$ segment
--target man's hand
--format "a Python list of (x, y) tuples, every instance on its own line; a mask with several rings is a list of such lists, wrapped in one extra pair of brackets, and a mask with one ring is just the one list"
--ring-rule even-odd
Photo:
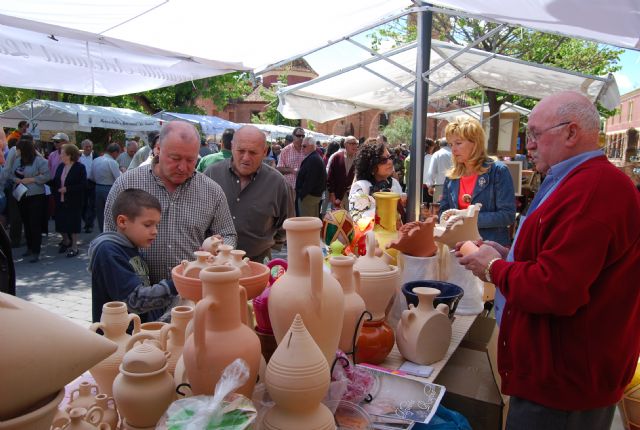
[[(496, 258), (503, 258), (498, 250), (491, 246), (484, 244), (482, 244), (477, 252), (470, 254), (465, 257), (459, 257), (458, 262), (468, 270), (471, 270), (475, 276), (486, 282), (485, 271), (490, 261)], [(456, 251), (456, 256), (459, 254)]]

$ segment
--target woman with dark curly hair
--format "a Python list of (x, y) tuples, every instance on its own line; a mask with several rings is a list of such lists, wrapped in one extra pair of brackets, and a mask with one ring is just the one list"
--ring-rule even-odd
[(384, 143), (366, 143), (360, 148), (355, 160), (355, 180), (351, 188), (349, 195), (349, 212), (355, 222), (365, 217), (373, 219), (375, 216), (375, 201), (372, 194), (379, 191), (391, 191), (402, 195), (402, 189), (398, 181), (392, 177), (394, 173), (393, 157)]

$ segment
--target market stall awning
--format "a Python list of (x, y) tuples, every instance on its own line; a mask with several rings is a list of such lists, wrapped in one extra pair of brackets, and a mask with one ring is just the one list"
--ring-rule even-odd
[(86, 105), (40, 100), (31, 100), (0, 113), (0, 126), (7, 127), (15, 127), (20, 120), (27, 120), (30, 124), (30, 130), (59, 130), (90, 131), (94, 127), (132, 131), (146, 131), (159, 130), (161, 122), (157, 118), (129, 109)]
[[(488, 115), (489, 111), (489, 106), (485, 104), (483, 105), (476, 105), (452, 110), (443, 112), (431, 112), (427, 113), (428, 118), (438, 119), (442, 120), (451, 121), (455, 120), (458, 116), (469, 116), (479, 120), (481, 119), (481, 111)], [(500, 113), (517, 113), (524, 116), (529, 116), (530, 110), (520, 106), (506, 102), (501, 105)]]
[[(592, 100), (596, 100), (611, 110), (619, 104), (619, 92), (613, 76), (601, 77), (591, 76), (527, 62), (475, 49), (464, 51), (465, 47), (432, 40), (431, 71), (429, 75), (429, 99), (443, 98), (476, 88), (492, 89), (539, 99), (553, 93), (566, 90), (580, 91)], [(404, 109), (411, 106), (414, 100), (413, 88), (415, 83), (416, 49), (415, 43), (394, 50), (386, 54), (387, 58), (374, 57), (339, 71), (322, 76), (310, 81), (280, 89), (278, 93), (280, 104), (278, 109), (286, 118), (304, 118), (323, 122), (370, 109), (378, 109), (388, 112)], [(458, 55), (445, 63), (454, 54)]]
[(182, 120), (188, 122), (200, 124), (203, 133), (212, 135), (222, 133), (226, 129), (230, 128), (235, 130), (241, 127), (241, 125), (215, 116), (198, 115), (192, 114), (169, 112), (162, 111), (155, 114), (152, 116), (164, 121)]

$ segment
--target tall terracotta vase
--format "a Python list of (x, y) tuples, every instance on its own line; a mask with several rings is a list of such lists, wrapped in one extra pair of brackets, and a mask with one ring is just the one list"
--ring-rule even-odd
[[(83, 328), (63, 317), (54, 314), (26, 301), (0, 292), (0, 338), (2, 342), (2, 352), (0, 356), (0, 422), (4, 422), (30, 413), (50, 402), (63, 387), (82, 373), (114, 352), (117, 347), (113, 342)], [(49, 426), (54, 415), (56, 403), (52, 410)]]
[(451, 322), (448, 317), (449, 307), (445, 304), (441, 304), (434, 310), (433, 301), (441, 293), (437, 288), (419, 287), (412, 290), (419, 296), (419, 303), (417, 308), (409, 304), (410, 309), (404, 311), (396, 331), (396, 339), (399, 350), (403, 357), (415, 363), (426, 365), (441, 360), (445, 356), (451, 340), (452, 332)]
[(387, 249), (387, 244), (398, 238), (397, 224), (398, 212), (397, 207), (400, 196), (398, 193), (388, 192), (377, 192), (372, 194), (376, 202), (376, 215), (379, 220), (374, 227), (374, 232), (380, 249), (384, 250), (393, 258), (389, 264), (396, 265), (397, 250), (391, 248)]
[(263, 427), (268, 430), (285, 429), (321, 429), (332, 430), (336, 428), (333, 416), (327, 407), (320, 402), (326, 394), (330, 381), (329, 366), (324, 358), (323, 354), (305, 327), (302, 319), (298, 313), (284, 337), (286, 341), (280, 343), (268, 364), (265, 377), (265, 385), (270, 395), (275, 402), (275, 406), (267, 411), (263, 421)]
[(261, 352), (260, 342), (257, 336), (246, 324), (246, 292), (238, 284), (240, 269), (228, 266), (212, 266), (201, 270), (200, 275), (203, 285), (203, 299), (197, 303), (193, 323), (193, 333), (188, 336), (183, 351), (183, 358), (186, 371), (194, 395), (213, 395), (215, 386), (226, 367), (237, 358), (245, 359), (249, 367), (250, 375), (248, 381), (236, 391), (251, 399), (260, 364)]
[(181, 356), (186, 338), (186, 330), (189, 323), (193, 318), (195, 312), (193, 307), (189, 306), (177, 306), (171, 310), (171, 324), (162, 327), (160, 335), (160, 343), (164, 349), (170, 353), (168, 360), (168, 370), (170, 374), (174, 374), (177, 362)]
[(119, 367), (125, 352), (125, 347), (131, 336), (126, 332), (128, 327), (131, 322), (134, 324), (133, 333), (139, 333), (141, 324), (139, 316), (135, 314), (128, 314), (127, 305), (123, 302), (109, 302), (104, 304), (100, 323), (95, 323), (90, 326), (90, 330), (95, 332), (98, 328), (102, 330), (106, 338), (117, 344), (117, 350), (111, 355), (89, 370), (91, 374), (98, 385), (101, 393), (111, 396), (113, 382), (119, 371)]
[(344, 352), (351, 352), (355, 346), (354, 344), (362, 326), (362, 315), (366, 309), (365, 302), (359, 294), (360, 288), (360, 272), (352, 270), (356, 260), (354, 257), (340, 256), (330, 257), (331, 271), (342, 287), (344, 295), (344, 316), (343, 325), (340, 337), (339, 348)]
[(319, 243), (322, 223), (318, 218), (308, 217), (288, 218), (283, 224), (287, 234), (288, 269), (272, 286), (268, 304), (269, 314), (276, 341), (280, 343), (291, 324), (296, 314), (300, 314), (306, 323), (309, 332), (322, 351), (329, 365), (333, 362), (338, 345), (343, 324), (344, 296), (338, 281), (329, 273), (323, 272), (323, 258)]

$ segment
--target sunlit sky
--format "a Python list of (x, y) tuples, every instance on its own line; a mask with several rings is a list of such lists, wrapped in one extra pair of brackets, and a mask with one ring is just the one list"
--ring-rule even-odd
[(618, 72), (614, 73), (621, 94), (627, 93), (635, 89), (640, 88), (640, 51), (627, 50), (620, 56), (620, 64), (623, 68)]

